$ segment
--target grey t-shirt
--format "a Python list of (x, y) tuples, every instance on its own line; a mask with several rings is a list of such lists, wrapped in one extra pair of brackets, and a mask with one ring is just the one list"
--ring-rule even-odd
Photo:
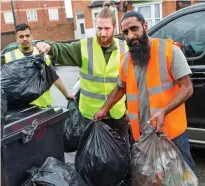
[[(141, 130), (142, 132), (144, 124), (146, 124), (150, 117), (150, 112), (149, 97), (148, 92), (146, 86), (146, 78), (147, 66), (139, 67), (141, 66), (135, 66), (135, 74), (137, 74), (137, 82), (139, 93), (138, 91), (139, 101), (139, 113)], [(173, 46), (173, 50), (172, 48), (173, 54), (171, 66), (171, 74), (174, 80), (180, 79), (181, 78), (189, 74), (191, 74), (191, 71), (189, 66), (183, 53), (180, 48), (174, 45)], [(120, 87), (124, 87), (125, 85), (119, 78), (118, 83), (118, 84)]]

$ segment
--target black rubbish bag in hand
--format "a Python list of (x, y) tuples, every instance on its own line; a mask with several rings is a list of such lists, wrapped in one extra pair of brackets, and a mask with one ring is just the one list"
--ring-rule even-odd
[(83, 117), (80, 112), (77, 104), (75, 100), (69, 100), (67, 108), (69, 109), (69, 115), (65, 122), (64, 129), (64, 134), (63, 138), (64, 144), (64, 150), (65, 152), (69, 152), (76, 151), (77, 150), (80, 139), (86, 126)]
[(26, 106), (33, 101), (39, 97), (52, 86), (52, 84), (47, 82), (46, 68), (50, 68), (45, 64), (44, 57), (45, 56), (38, 54), (40, 55), (31, 56), (20, 59), (18, 59), (3, 65), (1, 68), (1, 85), (6, 94), (8, 102), (8, 107), (11, 108), (17, 107)]
[(132, 186), (198, 186), (198, 181), (195, 175), (183, 159), (181, 154), (173, 142), (167, 138), (165, 134), (161, 134), (159, 135), (155, 133), (156, 129), (151, 125), (147, 125), (144, 129), (142, 134), (138, 142), (133, 145), (132, 150), (132, 172), (133, 170)]
[(117, 186), (125, 177), (128, 171), (129, 159), (129, 152), (125, 140), (120, 137), (116, 132), (107, 125), (101, 121), (91, 121), (86, 128), (81, 138), (77, 152), (75, 161), (75, 165), (76, 169), (84, 180), (86, 181), (89, 186)]
[(70, 165), (64, 163), (52, 157), (48, 157), (42, 167), (38, 169), (37, 168), (33, 168), (27, 172), (31, 175), (31, 178), (25, 182), (22, 186), (69, 186), (88, 186), (76, 171), (70, 167)]

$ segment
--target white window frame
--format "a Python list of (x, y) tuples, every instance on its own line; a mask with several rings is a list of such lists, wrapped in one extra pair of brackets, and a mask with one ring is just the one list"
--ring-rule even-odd
[[(100, 12), (102, 9), (101, 7), (96, 7), (98, 8), (93, 8), (92, 11), (92, 17), (93, 27), (96, 33), (96, 21), (95, 14)], [(112, 6), (113, 7), (111, 7), (114, 12), (115, 10), (116, 24), (116, 30), (115, 34), (119, 34), (119, 27), (118, 16), (118, 12), (117, 8)]]
[[(150, 19), (146, 19), (145, 17), (145, 21), (150, 21), (152, 22), (152, 26), (154, 26), (156, 24), (155, 20), (158, 19), (162, 20), (162, 1), (158, 1), (156, 2), (149, 3), (137, 4), (133, 5), (134, 10), (137, 11), (138, 11), (138, 8), (141, 8), (149, 6), (151, 7), (151, 17)], [(155, 5), (158, 4), (159, 4), (160, 13), (160, 17), (155, 17)], [(152, 27), (149, 27), (149, 24), (148, 27), (150, 28)]]
[[(38, 19), (37, 10), (26, 10), (27, 20), (30, 21), (38, 21)], [(32, 12), (32, 13), (31, 14), (31, 12)], [(30, 14), (30, 15), (29, 16), (29, 14)], [(31, 15), (32, 14), (34, 15)], [(33, 16), (33, 17), (32, 18), (32, 16)]]
[(52, 21), (58, 21), (59, 19), (59, 13), (58, 8), (49, 8), (48, 10), (49, 20)]
[[(85, 17), (83, 16), (85, 16), (83, 12), (77, 12), (79, 13), (75, 13), (76, 21), (76, 29), (77, 39), (81, 39), (86, 37), (86, 32), (85, 21)], [(81, 34), (81, 29), (80, 24), (84, 24), (84, 29), (85, 33), (83, 34)], [(78, 15), (81, 15), (82, 13), (83, 17), (84, 18), (78, 18)]]
[(14, 23), (13, 16), (12, 12), (11, 11), (9, 12), (4, 12), (4, 20), (6, 24), (13, 23)]

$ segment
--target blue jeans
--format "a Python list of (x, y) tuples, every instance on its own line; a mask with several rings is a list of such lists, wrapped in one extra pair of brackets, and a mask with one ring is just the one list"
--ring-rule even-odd
[(185, 130), (185, 132), (181, 134), (181, 135), (177, 137), (172, 140), (177, 147), (181, 153), (185, 161), (189, 166), (192, 170), (194, 173), (195, 171), (195, 164), (193, 159), (191, 155), (190, 149), (190, 145), (188, 139), (187, 133)]

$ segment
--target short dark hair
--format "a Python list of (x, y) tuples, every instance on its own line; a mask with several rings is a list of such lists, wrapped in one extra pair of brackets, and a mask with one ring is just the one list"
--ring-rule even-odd
[(139, 21), (143, 24), (145, 23), (145, 20), (143, 16), (141, 16), (143, 15), (136, 11), (128, 11), (130, 12), (126, 12), (122, 18), (121, 21), (121, 23), (126, 19), (130, 17), (136, 17), (138, 20)]
[(23, 30), (29, 29), (31, 32), (31, 29), (29, 25), (27, 24), (18, 24), (16, 27), (16, 32), (21, 31), (25, 31)]

